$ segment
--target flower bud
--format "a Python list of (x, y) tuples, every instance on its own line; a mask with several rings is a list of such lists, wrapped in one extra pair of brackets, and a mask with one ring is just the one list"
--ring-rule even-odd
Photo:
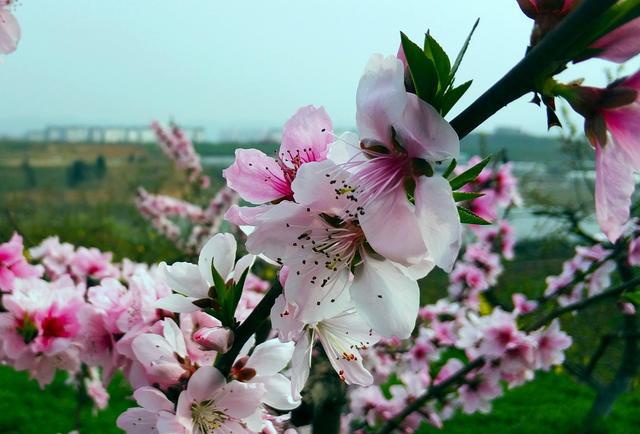
[(193, 334), (193, 340), (206, 350), (213, 350), (222, 353), (224, 353), (229, 350), (233, 343), (234, 335), (232, 331), (224, 327), (202, 327)]

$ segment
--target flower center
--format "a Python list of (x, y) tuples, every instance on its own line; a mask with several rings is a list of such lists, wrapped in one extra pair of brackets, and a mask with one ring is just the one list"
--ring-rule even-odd
[(191, 409), (194, 433), (197, 434), (212, 434), (221, 427), (223, 423), (230, 418), (223, 412), (217, 409), (214, 402), (210, 400), (207, 401), (197, 402), (192, 404)]

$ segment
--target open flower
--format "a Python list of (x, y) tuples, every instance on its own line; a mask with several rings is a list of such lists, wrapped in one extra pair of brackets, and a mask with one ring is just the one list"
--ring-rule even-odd
[(243, 199), (255, 204), (261, 204), (284, 199), (292, 199), (293, 193), (291, 189), (291, 185), (299, 168), (306, 163), (326, 159), (328, 145), (333, 142), (332, 125), (330, 118), (322, 107), (306, 106), (299, 109), (294, 115), (284, 126), (281, 146), (275, 159), (266, 155), (261, 151), (253, 149), (237, 149), (235, 163), (223, 171), (223, 175), (227, 181), (229, 187), (237, 191)]
[[(351, 205), (356, 198), (350, 189), (344, 186), (350, 174), (330, 161), (305, 164), (299, 171), (293, 186), (295, 202), (283, 202), (275, 206), (258, 218), (256, 227), (247, 240), (247, 249), (254, 253), (263, 253), (268, 257), (288, 267), (289, 271), (284, 287), (287, 300), (298, 306), (300, 320), (312, 323), (328, 317), (330, 312), (345, 311), (346, 305), (339, 306), (341, 302), (348, 302), (349, 297), (342, 297), (347, 288), (360, 315), (378, 332), (386, 336), (408, 337), (414, 327), (419, 305), (419, 289), (415, 280), (409, 276), (413, 271), (387, 260), (372, 252), (359, 221), (362, 216), (362, 210), (352, 210)], [(426, 262), (425, 266), (431, 270), (432, 264)], [(353, 266), (354, 270), (352, 283), (351, 270)]]
[(214, 284), (212, 268), (212, 263), (218, 273), (226, 282), (230, 279), (234, 282), (239, 282), (241, 277), (252, 264), (255, 258), (253, 255), (246, 255), (235, 263), (237, 245), (233, 235), (225, 233), (213, 236), (202, 248), (197, 265), (184, 262), (180, 262), (169, 265), (161, 262), (161, 268), (164, 272), (167, 283), (178, 294), (172, 294), (158, 301), (157, 306), (170, 311), (183, 313), (194, 312), (201, 309), (192, 302), (209, 297), (209, 290)]
[(209, 366), (203, 366), (196, 371), (190, 379), (186, 389), (179, 396), (175, 415), (164, 413), (160, 415), (158, 422), (158, 432), (169, 434), (228, 434), (233, 433), (238, 434), (251, 432), (246, 428), (245, 419), (253, 415), (257, 410), (265, 392), (264, 385), (256, 383), (244, 383), (236, 381), (226, 382), (224, 377), (216, 368)]
[[(459, 250), (461, 233), (460, 221), (449, 183), (443, 177), (433, 173), (433, 166), (449, 159), (457, 157), (459, 153), (459, 142), (457, 134), (432, 106), (405, 90), (403, 62), (392, 56), (373, 55), (367, 65), (357, 90), (357, 124), (360, 135), (359, 143), (351, 136), (338, 141), (332, 146), (344, 148), (342, 165), (353, 174), (345, 186), (353, 189), (358, 200), (351, 208), (360, 211), (359, 222), (371, 246), (375, 251), (389, 259), (406, 266), (418, 264), (429, 258), (443, 269), (450, 270)], [(338, 153), (334, 156), (332, 147), (331, 159), (339, 160)], [(416, 185), (407, 192), (406, 185)], [(408, 201), (408, 194), (414, 197), (414, 201)]]
[(137, 403), (141, 407), (130, 408), (118, 417), (116, 425), (128, 434), (146, 434), (158, 432), (157, 427), (159, 416), (166, 414), (167, 418), (174, 413), (174, 404), (160, 391), (151, 387), (145, 386), (136, 390), (133, 395)]
[(311, 362), (313, 346), (317, 338), (321, 343), (333, 368), (346, 383), (367, 386), (373, 383), (373, 376), (363, 365), (363, 359), (358, 350), (364, 350), (377, 342), (380, 338), (358, 314), (353, 308), (349, 308), (330, 317), (314, 323), (307, 323), (299, 319), (296, 305), (289, 304), (282, 294), (276, 301), (271, 312), (272, 323), (283, 341), (295, 336), (295, 349), (293, 353), (291, 367), (291, 379), (294, 399), (300, 399), (300, 392), (308, 379)]
[(11, 239), (7, 242), (0, 245), (0, 292), (12, 292), (15, 278), (27, 278), (38, 277), (42, 274), (38, 268), (29, 264), (23, 254), (24, 247), (22, 238), (19, 234), (14, 233)]

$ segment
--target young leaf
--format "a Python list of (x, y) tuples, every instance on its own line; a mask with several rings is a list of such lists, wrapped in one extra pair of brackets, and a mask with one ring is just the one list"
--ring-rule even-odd
[(479, 23), (480, 19), (478, 18), (474, 24), (461, 49), (451, 69), (450, 74), (450, 82), (452, 83), (456, 73), (465, 54), (468, 48), (471, 39)]
[(226, 311), (226, 306), (228, 303), (228, 292), (226, 288), (226, 284), (223, 277), (217, 272), (212, 259), (211, 267), (214, 284), (215, 291), (217, 300), (221, 307), (223, 311)]
[(449, 165), (442, 175), (445, 178), (447, 178), (453, 171), (457, 165), (457, 163), (456, 159), (452, 159), (451, 163)]
[(443, 117), (450, 111), (469, 88), (472, 83), (472, 79), (458, 86), (454, 87), (447, 91), (443, 98), (441, 106), (441, 113)]
[(453, 197), (455, 202), (467, 201), (475, 199), (484, 196), (484, 193), (468, 192), (453, 192)]
[(488, 156), (480, 162), (454, 178), (450, 182), (452, 190), (457, 190), (466, 184), (474, 180), (480, 173), (488, 163), (492, 156)]
[(457, 207), (460, 218), (460, 222), (464, 224), (489, 225), (492, 224), (491, 223), (469, 210), (463, 207), (459, 206)]
[(449, 57), (444, 50), (432, 36), (427, 32), (425, 36), (424, 47), (424, 51), (427, 57), (430, 58), (435, 66), (438, 75), (439, 87), (439, 91), (443, 91), (449, 85), (449, 81), (451, 66)]
[(432, 61), (428, 58), (420, 47), (413, 42), (403, 33), (401, 33), (401, 42), (416, 91), (417, 96), (427, 102), (432, 102), (436, 92), (438, 84), (438, 75)]
[(630, 292), (624, 294), (624, 298), (625, 298), (630, 301), (636, 305), (640, 305), (640, 292)]
[(243, 290), (244, 285), (250, 268), (247, 268), (241, 276), (238, 282), (236, 282), (234, 288), (234, 293), (233, 308), (234, 314), (240, 300)]

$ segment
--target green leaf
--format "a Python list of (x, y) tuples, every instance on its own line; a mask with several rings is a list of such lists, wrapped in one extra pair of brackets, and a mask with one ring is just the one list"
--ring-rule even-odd
[(233, 313), (235, 314), (235, 311), (240, 300), (243, 290), (244, 284), (250, 269), (249, 266), (243, 273), (240, 278), (238, 282), (235, 282), (234, 287)]
[(451, 69), (450, 74), (450, 83), (453, 83), (454, 78), (456, 73), (467, 50), (471, 39), (479, 23), (480, 19), (478, 18), (474, 24), (461, 49)]
[(633, 292), (625, 293), (623, 297), (635, 304), (640, 306), (640, 292), (636, 291), (637, 292)]
[(452, 190), (457, 190), (468, 183), (476, 179), (476, 178), (488, 163), (492, 156), (488, 156), (480, 162), (454, 178), (450, 182)]
[(460, 222), (464, 224), (490, 225), (491, 223), (469, 210), (461, 206), (457, 206), (458, 211), (460, 218)]
[(234, 315), (235, 308), (232, 309), (230, 305), (233, 305), (233, 296), (230, 296), (230, 292), (226, 289), (226, 283), (223, 278), (216, 269), (212, 259), (211, 267), (215, 291), (222, 315), (222, 319), (223, 325), (231, 327), (234, 321)]
[(469, 88), (472, 83), (472, 79), (458, 86), (450, 89), (445, 93), (442, 101), (440, 110), (443, 117), (450, 111)]
[(432, 61), (427, 57), (422, 49), (408, 38), (404, 33), (401, 33), (401, 41), (403, 49), (411, 75), (417, 96), (427, 102), (431, 103), (435, 96), (438, 85), (438, 74)]
[(484, 196), (484, 193), (468, 192), (459, 192), (455, 191), (457, 192), (453, 192), (453, 197), (455, 202), (467, 201), (475, 199)]
[(442, 175), (445, 178), (447, 178), (453, 171), (457, 165), (457, 163), (456, 159), (452, 159), (452, 160), (447, 168)]
[(425, 55), (430, 58), (435, 66), (438, 77), (439, 84), (438, 89), (441, 93), (449, 85), (451, 65), (449, 57), (444, 50), (432, 36), (427, 32), (425, 36), (424, 47)]

